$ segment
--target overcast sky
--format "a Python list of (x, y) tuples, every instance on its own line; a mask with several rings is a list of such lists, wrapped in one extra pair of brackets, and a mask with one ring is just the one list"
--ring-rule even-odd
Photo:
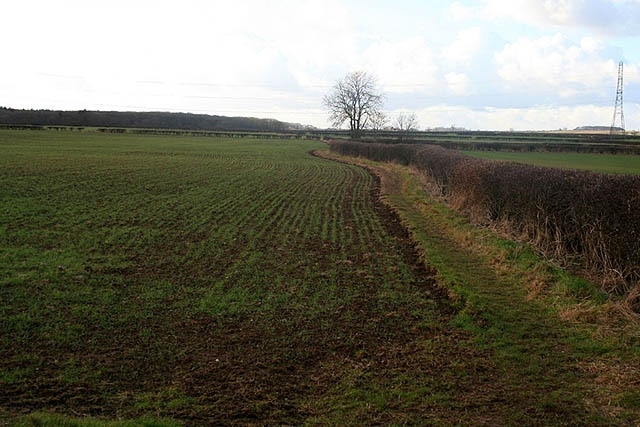
[(421, 129), (453, 125), (470, 129), (523, 130), (571, 129), (583, 125), (611, 125), (615, 105), (618, 61), (625, 61), (624, 111), (627, 130), (640, 129), (640, 0), (462, 0), (458, 1), (378, 0), (95, 0), (18, 0), (3, 2), (0, 15), (1, 64), (0, 69), (0, 106), (20, 108), (123, 110), (134, 111), (176, 111), (237, 116), (267, 117), (324, 127), (329, 125), (321, 97), (350, 71), (362, 70), (374, 75), (385, 98), (385, 110), (391, 118), (402, 111), (417, 113)]

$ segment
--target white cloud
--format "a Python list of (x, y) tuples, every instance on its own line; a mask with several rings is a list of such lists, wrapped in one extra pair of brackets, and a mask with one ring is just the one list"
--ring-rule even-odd
[(483, 15), (487, 18), (513, 20), (531, 25), (570, 27), (592, 29), (604, 34), (631, 34), (640, 35), (640, 26), (636, 25), (640, 17), (640, 3), (636, 0), (546, 0), (511, 0), (507, 2), (500, 0), (486, 0)]
[(479, 27), (474, 27), (470, 28), (467, 28), (459, 32), (455, 40), (450, 44), (442, 49), (442, 55), (447, 62), (455, 64), (468, 66), (473, 58), (479, 51), (483, 45), (484, 39), (484, 30)]
[(368, 47), (363, 54), (363, 65), (364, 69), (374, 70), (380, 84), (383, 90), (392, 93), (403, 93), (428, 90), (436, 85), (438, 67), (432, 50), (422, 37), (414, 37), (394, 42), (387, 41), (377, 42)]
[[(462, 106), (439, 105), (420, 110), (417, 114), (422, 126), (428, 128), (456, 126), (476, 130), (546, 130), (573, 129), (577, 127), (590, 125), (607, 126), (611, 124), (612, 108), (590, 105), (585, 105), (574, 108), (562, 107), (510, 108), (495, 108), (473, 109)], [(638, 111), (639, 105), (630, 106), (634, 111)]]
[(602, 40), (592, 36), (588, 36), (582, 38), (580, 42), (580, 46), (583, 51), (588, 54), (596, 54), (604, 48), (604, 44)]
[(498, 0), (485, 0), (485, 6), (480, 15), (487, 19), (505, 19), (516, 20), (520, 22), (540, 23), (544, 18), (542, 11), (544, 9), (543, 2), (534, 0), (512, 0), (508, 1)]
[(454, 21), (458, 22), (462, 22), (470, 20), (477, 16), (477, 8), (470, 7), (457, 1), (451, 4), (448, 9), (448, 14), (450, 18)]
[(535, 39), (524, 37), (506, 45), (503, 50), (495, 54), (495, 60), (498, 67), (498, 74), (512, 89), (516, 88), (533, 91), (551, 91), (556, 92), (561, 96), (569, 96), (574, 95), (575, 91), (586, 92), (598, 92), (609, 90), (611, 78), (615, 75), (617, 63), (604, 57), (599, 56), (601, 43), (592, 38), (583, 39), (579, 44), (573, 43), (563, 35), (558, 33), (551, 36), (545, 36)]
[(462, 96), (469, 95), (471, 92), (470, 88), (471, 84), (471, 80), (466, 74), (462, 73), (450, 72), (445, 75), (445, 79), (448, 87), (451, 93), (458, 96)]
[(282, 52), (289, 59), (292, 70), (296, 75), (309, 76), (310, 72), (317, 75), (331, 74), (330, 80), (334, 79), (337, 72), (351, 69), (357, 52), (357, 35), (353, 25), (353, 20), (347, 8), (338, 0), (313, 0), (299, 1), (290, 0), (278, 3), (277, 9), (282, 15), (281, 19), (264, 19), (273, 14), (274, 2), (265, 2), (263, 9), (253, 14), (255, 20), (243, 27), (251, 29), (260, 37)]

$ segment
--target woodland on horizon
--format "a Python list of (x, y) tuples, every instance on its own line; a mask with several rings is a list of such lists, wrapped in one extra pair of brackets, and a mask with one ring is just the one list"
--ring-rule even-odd
[(171, 112), (134, 112), (81, 110), (73, 111), (47, 110), (28, 110), (0, 107), (0, 124), (13, 125), (24, 125), (100, 127), (146, 128), (169, 129), (202, 130), (234, 130), (257, 131), (281, 131), (306, 129), (303, 125), (288, 123), (272, 119), (266, 119), (247, 117), (232, 117), (202, 114)]

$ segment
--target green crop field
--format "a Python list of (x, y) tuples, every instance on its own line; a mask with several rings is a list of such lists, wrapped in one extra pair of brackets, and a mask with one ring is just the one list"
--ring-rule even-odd
[[(383, 175), (382, 186), (406, 222), (417, 224), (412, 242), (397, 216), (377, 199), (378, 179), (361, 167), (313, 156), (310, 150), (326, 150), (324, 143), (301, 140), (107, 134), (90, 131), (0, 131), (0, 425), (33, 426), (328, 425), (603, 425), (620, 415), (634, 420), (639, 394), (618, 384), (634, 374), (620, 371), (636, 358), (615, 352), (608, 333), (606, 345), (565, 327), (542, 302), (525, 301), (519, 280), (547, 267), (531, 267), (533, 254), (512, 243), (518, 259), (527, 254), (526, 273), (506, 274), (510, 252), (500, 248), (486, 260), (455, 242), (480, 242), (457, 215), (437, 205), (427, 205), (422, 191), (401, 175)], [(619, 367), (615, 378), (595, 376), (600, 367)], [(600, 410), (600, 402), (613, 403), (617, 412)], [(500, 275), (490, 267), (502, 256)], [(439, 271), (424, 266), (424, 253)]]
[(473, 157), (484, 158), (505, 161), (511, 161), (549, 167), (559, 168), (589, 170), (599, 172), (625, 174), (640, 174), (640, 156), (634, 155), (593, 154), (562, 152), (518, 152), (496, 151), (485, 151), (465, 150), (464, 153)]
[[(108, 417), (166, 416), (197, 424), (238, 422), (297, 423), (322, 415), (325, 395), (366, 365), (369, 359), (411, 343), (427, 330), (437, 312), (432, 293), (432, 279), (407, 256), (405, 237), (392, 232), (371, 196), (375, 179), (362, 169), (314, 157), (307, 152), (325, 146), (319, 142), (117, 135), (82, 132), (1, 131), (0, 144), (0, 421), (31, 410)], [(374, 378), (387, 375), (380, 367)]]

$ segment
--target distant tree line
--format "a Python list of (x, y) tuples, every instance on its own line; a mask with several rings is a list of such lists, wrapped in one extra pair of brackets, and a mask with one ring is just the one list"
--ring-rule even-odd
[(204, 130), (218, 130), (269, 131), (273, 132), (302, 129), (301, 125), (287, 123), (272, 119), (265, 119), (246, 117), (231, 117), (201, 114), (160, 112), (137, 112), (93, 111), (84, 110), (74, 111), (36, 110), (23, 110), (0, 107), (0, 124), (13, 125), (67, 126), (82, 127), (101, 127), (165, 129)]

